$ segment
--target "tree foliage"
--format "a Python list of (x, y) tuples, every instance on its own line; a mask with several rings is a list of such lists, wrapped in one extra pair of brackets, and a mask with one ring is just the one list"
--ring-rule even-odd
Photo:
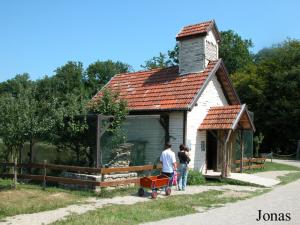
[(103, 94), (100, 100), (95, 104), (91, 105), (90, 109), (93, 113), (113, 116), (113, 118), (111, 121), (109, 129), (112, 133), (116, 130), (120, 129), (121, 123), (125, 120), (127, 113), (128, 115), (127, 103), (125, 100), (121, 99), (118, 92), (114, 92), (107, 89), (103, 89), (102, 92)]
[(105, 61), (97, 61), (89, 65), (86, 71), (85, 80), (85, 84), (88, 90), (89, 94), (89, 96), (95, 95), (113, 76), (120, 73), (124, 73), (129, 72), (132, 70), (130, 65), (120, 62), (121, 61), (113, 62), (112, 60), (109, 60)]
[(179, 53), (179, 48), (177, 44), (176, 44), (173, 50), (169, 50), (167, 54), (160, 52), (158, 56), (155, 56), (145, 62), (145, 64), (141, 65), (141, 67), (148, 70), (151, 69), (161, 68), (165, 68), (176, 65), (179, 63), (178, 57)]
[(298, 128), (300, 124), (300, 41), (289, 39), (279, 44), (262, 50), (255, 55), (255, 63), (250, 71), (246, 69), (233, 75), (234, 82), (242, 101), (248, 103), (250, 110), (253, 110), (255, 114), (255, 122), (258, 132), (262, 132), (264, 136), (263, 146), (266, 150), (281, 151), (286, 153), (290, 153), (297, 150), (295, 144), (300, 137), (300, 132)]
[(251, 39), (242, 39), (241, 36), (236, 33), (232, 30), (227, 30), (229, 31), (224, 31), (220, 32), (221, 36), (221, 42), (220, 46), (219, 51), (220, 58), (222, 58), (224, 62), (229, 73), (230, 74), (243, 70), (245, 67), (252, 63), (253, 59), (250, 49), (253, 45)]
[[(36, 81), (31, 81), (28, 74), (24, 74), (18, 75), (13, 79), (0, 83), (0, 105), (1, 109), (0, 116), (0, 136), (7, 148), (6, 155), (12, 155), (16, 157), (18, 152), (22, 151), (25, 141), (30, 143), (30, 152), (29, 157), (32, 161), (32, 151), (34, 144), (38, 141), (47, 141), (57, 146), (58, 151), (71, 151), (75, 153), (77, 163), (84, 163), (88, 160), (90, 165), (93, 159), (89, 136), (86, 135), (88, 127), (85, 115), (87, 111), (86, 105), (92, 95), (110, 79), (115, 73), (128, 72), (131, 67), (127, 64), (109, 60), (102, 62), (98, 61), (92, 64), (85, 70), (82, 63), (70, 61), (55, 70), (54, 75), (50, 77), (46, 76)], [(107, 102), (107, 107), (100, 106), (95, 112), (100, 113), (116, 113), (113, 127), (117, 127), (123, 118), (116, 112), (125, 109), (126, 105), (122, 100), (116, 108), (112, 102)], [(116, 94), (111, 96), (116, 102)]]

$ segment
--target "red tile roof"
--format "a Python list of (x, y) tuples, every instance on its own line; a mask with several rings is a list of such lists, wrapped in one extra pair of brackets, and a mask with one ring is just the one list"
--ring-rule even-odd
[(201, 124), (198, 129), (202, 130), (213, 129), (234, 129), (237, 127), (233, 127), (237, 124), (235, 123), (241, 122), (241, 125), (246, 129), (255, 129), (251, 120), (244, 105), (229, 105), (225, 106), (221, 106), (211, 107), (208, 112), (206, 116)]
[(231, 129), (233, 125), (233, 124), (241, 110), (241, 105), (232, 105), (228, 106), (223, 106), (211, 107), (208, 112), (206, 116), (200, 126), (199, 129)]
[(217, 39), (219, 39), (219, 34), (216, 27), (214, 20), (210, 20), (212, 21), (208, 21), (197, 24), (187, 26), (183, 27), (181, 31), (177, 34), (176, 39), (178, 40), (189, 36), (200, 35), (208, 33), (208, 31), (214, 28), (216, 32), (215, 32), (217, 35)]
[[(113, 91), (118, 91), (120, 94), (120, 98), (127, 100), (129, 111), (152, 110), (187, 110), (190, 104), (192, 103), (200, 89), (211, 72), (217, 64), (218, 61), (211, 61), (203, 72), (183, 75), (179, 75), (178, 66), (162, 69), (156, 69), (131, 73), (120, 74), (113, 77), (106, 87), (107, 88)], [(101, 91), (93, 97), (92, 101), (97, 101), (102, 95)]]

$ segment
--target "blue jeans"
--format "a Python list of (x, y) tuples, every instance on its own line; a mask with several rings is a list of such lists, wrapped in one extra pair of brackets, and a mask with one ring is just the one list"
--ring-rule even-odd
[(187, 181), (188, 172), (188, 168), (187, 164), (183, 163), (181, 163), (179, 169), (180, 176), (179, 179), (178, 186), (179, 190), (185, 190), (186, 185)]

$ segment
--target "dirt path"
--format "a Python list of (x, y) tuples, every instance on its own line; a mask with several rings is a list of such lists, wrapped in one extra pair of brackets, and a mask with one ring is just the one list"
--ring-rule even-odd
[[(91, 210), (95, 210), (109, 204), (126, 204), (131, 205), (140, 202), (151, 201), (150, 194), (144, 197), (132, 196), (117, 197), (110, 199), (100, 199), (92, 198), (88, 199), (88, 203), (79, 205), (71, 205), (67, 207), (54, 210), (36, 213), (30, 214), (23, 214), (5, 218), (5, 222), (0, 222), (0, 225), (36, 225), (48, 224), (56, 221), (62, 219), (67, 216), (74, 213), (78, 214), (82, 214), (86, 212)], [(187, 194), (193, 194), (200, 193), (205, 191), (214, 190), (220, 190), (243, 191), (255, 191), (261, 188), (244, 186), (226, 185), (222, 186), (188, 186), (186, 192), (180, 192), (172, 189), (172, 195)], [(166, 197), (162, 194), (159, 194), (158, 197), (162, 198)]]

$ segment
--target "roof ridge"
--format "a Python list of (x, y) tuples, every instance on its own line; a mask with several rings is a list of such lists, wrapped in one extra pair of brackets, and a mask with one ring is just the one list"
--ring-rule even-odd
[(198, 25), (203, 24), (214, 22), (213, 23), (215, 22), (213, 18), (212, 20), (210, 20), (202, 22), (189, 25), (183, 27), (183, 28), (181, 29), (186, 28)]
[(162, 68), (155, 68), (147, 70), (142, 70), (131, 72), (123, 73), (115, 74), (114, 77), (116, 76), (125, 75), (135, 74), (149, 72), (157, 71), (161, 71), (170, 69), (175, 68), (180, 66), (176, 65), (173, 65), (173, 66)]

